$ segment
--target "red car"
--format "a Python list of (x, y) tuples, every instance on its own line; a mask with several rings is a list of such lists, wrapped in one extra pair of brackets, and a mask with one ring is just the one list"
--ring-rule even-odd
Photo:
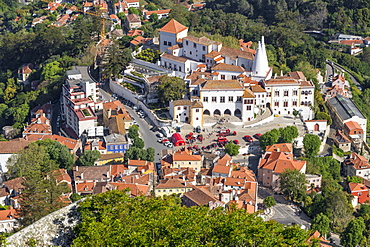
[(162, 143), (169, 142), (169, 139), (164, 139), (163, 138)]
[(239, 144), (241, 143), (237, 140), (233, 140), (234, 144)]
[(258, 133), (253, 136), (257, 139), (258, 139), (263, 135), (259, 133)]
[(248, 142), (253, 142), (253, 138), (249, 135), (245, 135), (243, 138)]

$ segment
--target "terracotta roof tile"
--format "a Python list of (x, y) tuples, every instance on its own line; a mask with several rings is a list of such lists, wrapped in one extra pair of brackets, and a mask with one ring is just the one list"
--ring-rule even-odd
[(183, 63), (185, 63), (188, 59), (183, 57), (175, 56), (172, 55), (167, 53), (164, 53), (160, 56), (163, 58), (164, 58), (175, 61)]
[(113, 159), (122, 158), (125, 156), (121, 153), (111, 153), (107, 154), (102, 154), (98, 161), (108, 160)]
[(161, 9), (163, 10), (148, 11), (144, 12), (145, 15), (150, 16), (152, 14), (164, 14), (168, 13), (166, 14), (170, 13), (171, 9)]
[(9, 219), (19, 218), (20, 216), (19, 212), (18, 211), (18, 210), (11, 208), (13, 209), (4, 210), (0, 210), (0, 221), (11, 220)]
[(250, 60), (254, 60), (254, 56), (252, 53), (244, 51), (237, 49), (235, 49), (227, 47), (222, 47), (220, 51), (221, 55), (225, 57), (229, 57), (233, 59), (235, 59), (239, 57), (244, 58)]
[(176, 34), (181, 32), (189, 28), (181, 24), (174, 19), (171, 19), (167, 24), (157, 31), (172, 33)]
[(121, 190), (130, 189), (130, 194), (133, 196), (139, 196), (143, 195), (145, 196), (149, 195), (150, 190), (150, 186), (149, 185), (135, 184), (130, 184), (114, 182), (110, 182), (109, 185), (112, 185), (116, 187), (116, 189)]
[(209, 80), (205, 82), (202, 87), (203, 90), (242, 90), (243, 88), (243, 86), (239, 81), (235, 80)]
[(368, 191), (368, 189), (364, 184), (360, 183), (349, 182), (351, 183), (348, 184), (350, 189), (351, 193), (353, 192), (364, 191)]
[(182, 100), (178, 100), (172, 101), (173, 106), (189, 106), (191, 103), (191, 101), (186, 99)]
[(259, 85), (252, 85), (251, 88), (252, 92), (256, 93), (257, 92), (266, 92), (266, 90)]
[(291, 153), (293, 152), (293, 148), (292, 143), (278, 143), (280, 144), (276, 144), (269, 146), (267, 146), (265, 150), (267, 152), (286, 152)]
[(23, 184), (22, 183), (26, 180), (22, 177), (18, 177), (20, 178), (16, 178), (3, 182), (3, 186), (4, 185), (8, 188), (9, 192), (11, 190), (16, 190), (14, 191), (19, 192), (19, 190), (25, 188)]
[(267, 153), (260, 162), (260, 168), (265, 169), (271, 170), (276, 173), (282, 173), (284, 170), (289, 169), (291, 170), (296, 169), (300, 171), (304, 166), (306, 163), (306, 161), (296, 160), (293, 159), (293, 154), (281, 152), (274, 152), (270, 153)]
[(7, 154), (17, 153), (19, 152), (28, 146), (33, 141), (28, 141), (21, 138), (19, 138), (19, 139), (7, 141), (0, 141), (0, 153)]
[(230, 174), (230, 173), (232, 169), (231, 169), (232, 167), (231, 166), (221, 165), (215, 165), (212, 170), (212, 173)]
[(205, 57), (214, 58), (219, 57), (217, 56), (221, 56), (221, 53), (216, 51), (211, 51), (211, 52), (205, 55)]
[(234, 65), (231, 65), (223, 63), (219, 63), (215, 65), (211, 70), (216, 71), (229, 71), (242, 73), (246, 71), (245, 70), (243, 67)]
[(127, 21), (131, 23), (136, 22), (141, 22), (141, 20), (139, 16), (135, 14), (130, 14), (128, 15), (127, 16)]
[(199, 38), (192, 36), (187, 36), (183, 38), (183, 40), (187, 40), (192, 42), (195, 43), (208, 46), (211, 45), (219, 45), (222, 43), (215, 41), (211, 40), (205, 37), (204, 36)]
[(364, 157), (354, 152), (352, 152), (349, 159), (345, 161), (346, 165), (351, 165), (357, 170), (366, 169), (370, 169), (370, 164), (369, 164), (367, 159)]
[(145, 166), (148, 162), (149, 161), (141, 160), (129, 160), (128, 162), (128, 166)]
[(354, 121), (350, 121), (345, 123), (344, 122), (345, 127), (349, 130), (360, 129), (362, 130), (361, 126), (356, 122)]
[(173, 154), (173, 161), (201, 161), (202, 159), (201, 155), (192, 155), (186, 152), (179, 150)]
[(256, 97), (252, 91), (248, 88), (247, 87), (244, 91), (243, 96), (241, 97), (246, 98), (255, 98)]
[(194, 186), (190, 185), (186, 185), (182, 180), (176, 179), (171, 179), (164, 181), (163, 182), (157, 185), (156, 189), (160, 189), (175, 188), (190, 188)]
[(206, 189), (197, 187), (192, 191), (191, 191), (184, 193), (184, 197), (186, 197), (199, 206), (208, 206), (209, 202), (214, 202), (218, 201), (219, 202), (213, 194), (209, 191)]
[(306, 78), (304, 74), (302, 73), (304, 72), (299, 71), (295, 71), (293, 72), (289, 72), (289, 76), (297, 80), (301, 80), (306, 81)]
[(267, 80), (265, 82), (266, 86), (273, 85), (299, 85), (299, 83), (296, 79), (292, 78), (289, 78), (285, 77), (283, 78), (279, 78)]

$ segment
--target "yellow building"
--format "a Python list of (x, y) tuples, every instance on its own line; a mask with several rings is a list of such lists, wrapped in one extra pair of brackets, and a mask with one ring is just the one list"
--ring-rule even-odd
[(185, 151), (178, 150), (178, 151), (173, 154), (173, 162), (171, 166), (171, 168), (191, 168), (195, 170), (196, 172), (200, 172), (201, 169), (203, 164), (203, 156), (199, 155), (194, 155), (190, 154), (185, 148)]
[(99, 166), (104, 165), (110, 163), (118, 164), (122, 164), (124, 160), (124, 155), (121, 153), (110, 153), (108, 154), (102, 154), (100, 158), (95, 162), (95, 165)]
[(189, 183), (187, 183), (181, 180), (177, 179), (171, 179), (167, 180), (161, 180), (162, 183), (158, 184), (155, 189), (155, 195), (158, 196), (168, 195), (175, 194), (180, 194), (181, 196), (185, 193), (193, 190), (193, 185)]

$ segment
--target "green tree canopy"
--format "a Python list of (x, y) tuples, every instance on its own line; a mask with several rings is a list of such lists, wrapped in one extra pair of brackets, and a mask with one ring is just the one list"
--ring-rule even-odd
[(294, 201), (298, 201), (298, 202), (302, 201), (307, 189), (305, 174), (296, 169), (285, 169), (280, 175), (280, 190), (290, 199)]
[(149, 18), (151, 22), (155, 22), (158, 21), (159, 17), (158, 18), (158, 14), (154, 13), (152, 13)]
[(41, 79), (44, 80), (51, 80), (53, 81), (60, 77), (61, 73), (65, 72), (64, 71), (61, 67), (59, 62), (57, 61), (52, 61), (54, 62), (47, 63), (44, 67), (41, 74)]
[(330, 220), (325, 214), (321, 213), (317, 215), (316, 215), (314, 219), (312, 220), (311, 227), (312, 230), (317, 230), (322, 236), (326, 236), (329, 233), (330, 229)]
[(95, 163), (101, 156), (100, 152), (97, 150), (85, 150), (81, 156), (80, 156), (76, 162), (76, 165), (81, 166), (94, 166)]
[(136, 125), (131, 125), (128, 129), (128, 136), (130, 139), (134, 139), (139, 137), (139, 131), (138, 133), (139, 127)]
[(266, 147), (277, 143), (279, 139), (280, 135), (280, 131), (277, 129), (272, 129), (272, 130), (267, 132), (261, 136), (259, 140), (261, 149), (264, 150), (266, 149)]
[(143, 139), (139, 138), (140, 137), (136, 137), (135, 139), (134, 137), (133, 147), (136, 147), (140, 149), (144, 148), (144, 144), (145, 146)]
[(325, 112), (318, 112), (315, 117), (318, 120), (327, 120), (327, 124), (330, 125), (332, 124), (332, 118)]
[(83, 201), (78, 209), (81, 213), (82, 220), (76, 230), (76, 237), (73, 242), (73, 246), (131, 246), (235, 246), (257, 246), (261, 247), (280, 246), (307, 246), (308, 233), (297, 226), (284, 226), (274, 221), (266, 221), (254, 214), (249, 214), (237, 209), (229, 210), (218, 208), (211, 210), (207, 207), (183, 207), (177, 197), (151, 198), (143, 197), (130, 198), (125, 191), (114, 190), (106, 193), (98, 194)]
[(336, 190), (329, 193), (325, 196), (324, 213), (328, 216), (331, 221), (331, 229), (338, 231), (342, 231), (347, 225), (349, 221), (353, 218), (352, 213), (353, 215), (353, 208), (350, 202), (350, 196), (347, 192)]
[(268, 208), (269, 208), (276, 205), (276, 201), (275, 201), (274, 197), (270, 196), (268, 196), (263, 200), (263, 204)]
[(232, 141), (228, 142), (225, 146), (225, 152), (231, 156), (235, 156), (239, 154), (239, 152), (240, 146), (236, 144), (235, 144)]
[(348, 226), (346, 227), (344, 232), (341, 235), (341, 243), (343, 246), (350, 247), (357, 247), (362, 241), (364, 236), (364, 232), (366, 228), (363, 217), (358, 217), (360, 218), (356, 218), (349, 222)]
[(158, 81), (157, 92), (159, 96), (161, 102), (166, 103), (166, 105), (169, 101), (182, 99), (186, 91), (186, 86), (184, 80), (178, 77), (171, 77), (166, 75), (161, 77)]
[(45, 147), (45, 150), (49, 156), (51, 160), (55, 161), (59, 168), (63, 168), (69, 170), (71, 169), (74, 163), (74, 155), (70, 153), (68, 148), (60, 143), (56, 141), (49, 139), (45, 139), (47, 140), (40, 140), (35, 143), (37, 145)]
[(139, 10), (138, 9), (134, 7), (130, 7), (129, 10), (128, 8), (129, 14), (134, 14), (139, 15)]
[(155, 149), (151, 147), (148, 147), (146, 151), (147, 155), (146, 160), (152, 162), (155, 160)]
[(298, 130), (296, 126), (287, 126), (284, 128), (279, 129), (280, 132), (279, 143), (292, 143), (294, 139), (298, 137), (299, 133), (298, 134)]
[(310, 158), (316, 156), (318, 153), (320, 148), (321, 142), (320, 138), (316, 135), (312, 134), (306, 134), (303, 140), (305, 155)]
[(9, 171), (12, 177), (24, 177), (24, 182), (22, 183), (24, 187), (20, 196), (21, 214), (21, 225), (26, 226), (34, 222), (42, 217), (63, 206), (62, 200), (60, 200), (62, 194), (71, 191), (65, 183), (58, 183), (57, 178), (60, 175), (57, 170), (58, 166), (55, 160), (50, 159), (46, 146), (40, 145), (36, 143), (32, 143), (26, 148), (18, 153), (20, 154), (11, 157), (7, 164)]

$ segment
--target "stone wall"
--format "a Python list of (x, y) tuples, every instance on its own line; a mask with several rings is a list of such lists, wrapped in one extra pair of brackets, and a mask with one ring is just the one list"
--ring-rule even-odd
[(27, 246), (32, 240), (38, 246), (70, 246), (74, 237), (73, 229), (80, 221), (80, 215), (76, 210), (78, 206), (77, 202), (67, 206), (44, 217), (39, 220), (31, 225), (25, 228), (14, 234), (6, 239), (7, 247), (22, 247)]

